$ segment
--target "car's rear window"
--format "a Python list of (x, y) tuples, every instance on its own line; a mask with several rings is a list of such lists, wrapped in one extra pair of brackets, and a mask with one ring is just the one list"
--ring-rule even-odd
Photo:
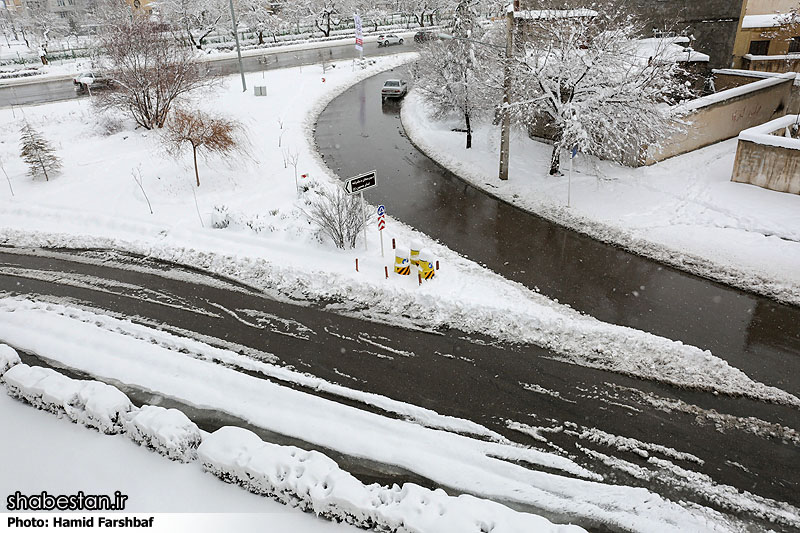
[(389, 87), (396, 87), (400, 86), (400, 83), (397, 81), (386, 81), (384, 85), (384, 86)]

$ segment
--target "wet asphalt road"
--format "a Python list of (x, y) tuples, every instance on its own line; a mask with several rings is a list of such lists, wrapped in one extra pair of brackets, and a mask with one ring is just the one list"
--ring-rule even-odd
[[(555, 453), (573, 455), (577, 461), (614, 482), (645, 486), (668, 497), (694, 501), (726, 510), (702, 496), (703, 483), (673, 477), (635, 453), (590, 440), (594, 430), (658, 444), (698, 456), (704, 464), (667, 458), (685, 470), (701, 473), (720, 483), (769, 498), (800, 505), (800, 472), (795, 469), (800, 441), (766, 435), (780, 426), (798, 427), (798, 410), (758, 402), (684, 390), (560, 362), (538, 347), (489, 344), (456, 331), (425, 333), (348, 318), (317, 308), (277, 302), (250, 290), (232, 291), (199, 272), (190, 272), (194, 283), (161, 277), (160, 271), (179, 269), (148, 260), (101, 252), (74, 254), (99, 260), (102, 264), (74, 263), (72, 254), (60, 253), (53, 257), (15, 254), (13, 250), (0, 251), (0, 292), (53, 299), (122, 314), (136, 322), (186, 330), (192, 335), (217, 337), (220, 345), (232, 342), (252, 355), (358, 390), (372, 392), (483, 424), (515, 441)], [(638, 480), (590, 456), (587, 449), (632, 462), (653, 473), (651, 480)], [(408, 474), (360, 469), (363, 476), (385, 482), (412, 479)], [(508, 421), (544, 429), (545, 443), (507, 427)], [(206, 426), (212, 428), (226, 419), (203, 413)], [(760, 528), (766, 524), (750, 514), (739, 513), (740, 518)], [(144, 273), (129, 269), (133, 265), (152, 269)], [(790, 527), (770, 524), (773, 529), (791, 531)], [(247, 324), (233, 315), (250, 317)], [(670, 402), (673, 408), (658, 408)]]
[[(245, 72), (253, 72), (320, 63), (324, 60), (331, 61), (356, 58), (358, 53), (352, 44), (323, 48), (272, 53), (267, 48), (262, 55), (243, 57), (243, 65)], [(72, 79), (45, 82), (35, 82), (16, 85), (0, 85), (0, 107), (28, 105), (84, 97), (88, 94), (75, 92)], [(416, 50), (412, 37), (402, 45), (395, 45), (387, 47), (378, 47), (375, 42), (367, 42), (364, 46), (364, 57), (370, 57), (387, 55)], [(237, 74), (239, 72), (237, 59), (209, 60), (207, 64), (211, 71), (221, 75)]]
[(643, 330), (709, 350), (757, 380), (800, 395), (800, 317), (800, 308), (786, 305), (688, 274), (563, 228), (486, 195), (445, 170), (420, 153), (405, 137), (399, 117), (401, 102), (381, 102), (380, 87), (385, 79), (398, 76), (410, 79), (405, 67), (362, 81), (334, 100), (319, 117), (315, 142), (330, 168), (343, 178), (377, 168), (379, 186), (365, 191), (365, 198), (374, 205), (385, 204), (388, 214), (422, 231), (460, 253), (498, 273), (601, 320)]

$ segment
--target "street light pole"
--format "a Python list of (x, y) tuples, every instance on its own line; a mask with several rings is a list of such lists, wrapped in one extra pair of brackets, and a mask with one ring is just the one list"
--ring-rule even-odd
[(235, 39), (238, 59), (239, 68), (241, 76), (243, 92), (247, 91), (245, 77), (243, 68), (238, 32), (238, 27), (237, 23), (234, 9), (233, 0), (229, 0), (229, 3), (233, 27), (233, 31)]
[(510, 63), (513, 51), (514, 4), (510, 4), (507, 8), (506, 13), (506, 45), (504, 67), (504, 87), (503, 102), (501, 112), (501, 138), (500, 149), (499, 180), (508, 180), (509, 166), (510, 122), (511, 81), (511, 65)]

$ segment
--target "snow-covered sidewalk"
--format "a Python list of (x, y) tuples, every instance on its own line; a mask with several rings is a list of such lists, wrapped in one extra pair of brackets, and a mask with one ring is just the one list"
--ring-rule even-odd
[(451, 131), (453, 127), (464, 127), (459, 120), (433, 120), (419, 93), (412, 91), (403, 104), (402, 121), (409, 138), (429, 156), (473, 185), (505, 201), (600, 240), (616, 244), (634, 252), (706, 277), (790, 303), (800, 303), (800, 197), (730, 181), (737, 140), (733, 139), (647, 167), (632, 169), (579, 154), (575, 160), (571, 185), (568, 172), (569, 154), (562, 154), (562, 176), (548, 176), (551, 145), (536, 141), (518, 130), (512, 138), (509, 181), (498, 181), (499, 128), (485, 124), (479, 125), (473, 136), (473, 147), (468, 151), (464, 146), (464, 134)]
[[(220, 92), (203, 95), (197, 105), (222, 111), (244, 123), (250, 134), (251, 156), (240, 161), (200, 161), (200, 188), (195, 187), (190, 155), (177, 163), (163, 154), (158, 132), (133, 129), (129, 123), (96, 114), (88, 100), (56, 103), (19, 110), (0, 110), (0, 158), (9, 177), (9, 188), (0, 183), (0, 237), (5, 245), (113, 248), (193, 266), (243, 281), (278, 296), (336, 301), (338, 309), (371, 319), (424, 328), (453, 327), (514, 342), (530, 342), (546, 347), (570, 362), (678, 385), (796, 405), (800, 400), (784, 392), (755, 382), (711, 353), (641, 331), (600, 322), (497, 275), (388, 217), (387, 242), (394, 236), (402, 245), (418, 239), (442, 263), (436, 278), (419, 286), (414, 276), (384, 276), (384, 267), (393, 268), (392, 253), (381, 259), (377, 229), (368, 232), (369, 250), (336, 250), (325, 237), (320, 238), (303, 211), (309, 198), (322, 187), (338, 186), (314, 148), (313, 134), (316, 118), (330, 100), (357, 81), (415, 58), (414, 53), (382, 58), (367, 69), (354, 71), (349, 60), (325, 71), (318, 65), (248, 75), (249, 86), (266, 85), (268, 97), (241, 92), (237, 76), (227, 78)], [(21, 113), (53, 143), (64, 162), (64, 172), (48, 181), (27, 177), (16, 147)], [(294, 168), (284, 163), (286, 155), (299, 155), (298, 174), (300, 193), (296, 192)], [(360, 272), (355, 272), (355, 258), (360, 260)]]

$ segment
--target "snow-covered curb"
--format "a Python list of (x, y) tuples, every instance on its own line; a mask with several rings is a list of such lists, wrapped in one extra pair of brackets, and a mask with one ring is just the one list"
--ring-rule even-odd
[(467, 182), (494, 197), (516, 207), (529, 211), (550, 221), (600, 241), (618, 246), (628, 251), (700, 276), (793, 305), (800, 305), (800, 286), (771, 277), (765, 273), (720, 262), (642, 238), (622, 228), (581, 215), (566, 207), (542, 202), (529, 201), (522, 204), (514, 197), (487, 186), (487, 176), (474, 168), (464, 164), (450, 154), (428, 141), (425, 131), (413, 117), (423, 104), (417, 92), (413, 90), (405, 99), (401, 113), (403, 127), (410, 141), (426, 155)]

